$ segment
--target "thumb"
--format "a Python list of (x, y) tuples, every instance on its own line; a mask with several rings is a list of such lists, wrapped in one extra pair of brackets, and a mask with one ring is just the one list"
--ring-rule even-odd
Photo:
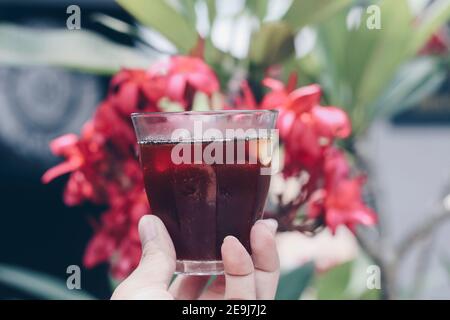
[(139, 223), (139, 231), (142, 247), (142, 253), (141, 260), (138, 266), (129, 277), (122, 282), (113, 294), (113, 299), (172, 299), (171, 295), (166, 291), (174, 273), (176, 264), (176, 257), (174, 247), (166, 228), (160, 219), (153, 215), (147, 215), (142, 217)]

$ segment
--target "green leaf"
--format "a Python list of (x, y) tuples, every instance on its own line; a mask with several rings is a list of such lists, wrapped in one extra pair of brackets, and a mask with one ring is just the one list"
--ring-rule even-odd
[(284, 19), (293, 29), (297, 30), (307, 25), (316, 24), (323, 21), (332, 16), (352, 2), (352, 0), (294, 0), (292, 4), (286, 13)]
[(179, 112), (184, 111), (184, 108), (180, 103), (172, 101), (169, 98), (165, 97), (159, 101), (158, 106), (161, 111), (168, 112)]
[(353, 300), (372, 300), (379, 299), (381, 295), (381, 290), (376, 288), (370, 289), (368, 287), (368, 278), (369, 274), (368, 272), (368, 268), (374, 265), (374, 261), (363, 252), (360, 252), (355, 258), (352, 262), (351, 269), (351, 278), (345, 290), (345, 298)]
[(423, 47), (430, 37), (437, 29), (443, 25), (449, 20), (450, 16), (450, 1), (446, 0), (437, 0), (430, 5), (422, 15), (419, 27), (414, 36), (410, 48), (411, 54), (415, 53)]
[(411, 28), (413, 19), (406, 0), (389, 1), (385, 0), (379, 2), (381, 21), (381, 29), (370, 29), (366, 26), (366, 22), (372, 15), (364, 11), (359, 28), (347, 30), (346, 25), (346, 12), (334, 16), (320, 26), (318, 38), (319, 47), (319, 55), (324, 66), (322, 80), (328, 92), (330, 99), (329, 103), (343, 107), (350, 112), (356, 135), (363, 132), (372, 119), (373, 110), (368, 109), (381, 94), (393, 78), (400, 65), (409, 58), (408, 47), (412, 37)]
[(112, 292), (117, 288), (122, 281), (117, 279), (113, 277), (111, 273), (108, 273), (108, 280), (110, 281), (108, 281)]
[(362, 293), (357, 299), (358, 300), (380, 300), (381, 298), (381, 290), (380, 290), (368, 289)]
[(246, 0), (246, 5), (250, 11), (251, 12), (261, 21), (263, 20), (267, 13), (268, 0)]
[(46, 29), (27, 28), (8, 24), (0, 24), (0, 65), (16, 65), (20, 66), (45, 65), (70, 68), (88, 72), (104, 74), (114, 74), (122, 68), (144, 68), (150, 65), (151, 59), (142, 55), (137, 49), (116, 44), (94, 33), (82, 30)]
[[(362, 58), (352, 57), (362, 62), (362, 67), (357, 75), (352, 81), (352, 85), (355, 90), (354, 105), (354, 116), (357, 121), (357, 124), (364, 125), (368, 122), (367, 116), (370, 112), (363, 113), (366, 106), (373, 102), (382, 92), (384, 88), (391, 80), (400, 64), (408, 58), (407, 53), (407, 46), (412, 36), (411, 29), (412, 17), (406, 0), (390, 1), (385, 0), (380, 4), (382, 21), (382, 26), (380, 30), (371, 30), (363, 27), (359, 29), (355, 36), (356, 41), (366, 45), (371, 50), (364, 50), (364, 47), (359, 54), (366, 55)], [(369, 45), (367, 41), (373, 41)]]
[(91, 20), (100, 24), (114, 31), (131, 36), (132, 37), (137, 37), (139, 33), (138, 32), (137, 27), (134, 26), (114, 17), (101, 13), (95, 13), (91, 15)]
[(217, 13), (216, 6), (216, 0), (204, 0), (206, 3), (208, 12), (208, 16), (210, 28), (212, 28), (212, 26), (216, 17)]
[(276, 300), (298, 300), (305, 289), (309, 284), (314, 274), (314, 262), (309, 262), (294, 270), (286, 274), (281, 275), (276, 295)]
[(2, 264), (0, 264), (0, 283), (24, 292), (41, 299), (60, 300), (91, 300), (95, 298), (82, 290), (69, 290), (65, 282), (61, 280), (48, 275), (33, 271), (24, 268)]
[(195, 6), (196, 0), (182, 0), (178, 2), (182, 8), (182, 12), (187, 21), (190, 25), (191, 27), (196, 28), (197, 17), (195, 9)]
[(182, 53), (186, 53), (194, 47), (198, 38), (197, 33), (195, 29), (184, 16), (180, 13), (166, 1), (162, 0), (116, 0), (120, 5), (138, 20), (142, 24), (159, 32), (175, 45)]
[(400, 68), (392, 82), (388, 86), (384, 93), (377, 100), (373, 109), (377, 116), (390, 116), (406, 109), (414, 106), (427, 97), (436, 91), (446, 78), (446, 70), (442, 65), (440, 59), (432, 57), (419, 57), (407, 63)]
[[(319, 73), (319, 81), (325, 89), (327, 103), (343, 107), (349, 112), (352, 119), (354, 135), (363, 133), (376, 115), (390, 114), (404, 107), (410, 106), (429, 93), (442, 81), (442, 73), (429, 64), (420, 64), (413, 67), (416, 74), (411, 73), (402, 75), (403, 80), (398, 80), (398, 73), (401, 67), (414, 56), (417, 49), (421, 47), (432, 32), (442, 25), (449, 15), (448, 10), (449, 2), (437, 1), (427, 9), (420, 23), (416, 21), (412, 14), (407, 0), (379, 0), (378, 4), (381, 16), (381, 29), (369, 29), (366, 25), (367, 19), (371, 17), (372, 12), (368, 13), (364, 7), (359, 28), (347, 30), (346, 23), (347, 12), (343, 11), (330, 17), (323, 23), (318, 26), (317, 47), (315, 53), (323, 69)], [(394, 99), (394, 93), (397, 99), (387, 102), (386, 97)], [(381, 100), (384, 106), (380, 109)], [(387, 108), (393, 108), (392, 112)]]
[(294, 32), (285, 22), (270, 22), (262, 25), (262, 27), (255, 33), (252, 36), (249, 56), (252, 63), (264, 66), (269, 66), (283, 61), (293, 55), (295, 50), (294, 45)]
[(193, 102), (192, 111), (210, 111), (211, 109), (211, 102), (209, 96), (204, 93), (200, 92), (196, 92)]
[(352, 262), (348, 262), (337, 266), (333, 268), (327, 272), (316, 277), (314, 282), (317, 292), (317, 298), (321, 300), (338, 299), (347, 299), (346, 290), (349, 284), (351, 278)]

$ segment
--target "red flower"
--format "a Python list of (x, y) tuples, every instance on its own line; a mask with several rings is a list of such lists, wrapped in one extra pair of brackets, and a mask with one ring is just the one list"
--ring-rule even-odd
[(350, 167), (348, 162), (343, 152), (334, 147), (330, 147), (325, 154), (323, 165), (323, 172), (325, 180), (325, 189), (331, 189), (342, 180), (347, 179), (350, 175)]
[(319, 85), (314, 84), (290, 91), (289, 87), (285, 88), (277, 80), (269, 79), (265, 79), (264, 83), (274, 89), (262, 100), (262, 107), (269, 109), (275, 108), (280, 110), (279, 122), (280, 136), (288, 136), (291, 132), (297, 123), (296, 121), (300, 119), (305, 123), (310, 123), (314, 126), (318, 136), (328, 138), (332, 138), (336, 137), (343, 138), (347, 137), (351, 131), (351, 126), (350, 121), (346, 113), (339, 108), (330, 106), (326, 107), (320, 106), (321, 89)]
[(104, 231), (100, 232), (97, 232), (94, 236), (89, 242), (83, 260), (84, 267), (91, 268), (95, 266), (100, 263), (108, 262), (114, 253), (117, 247), (116, 242), (116, 237), (112, 234), (111, 235)]
[(265, 79), (264, 84), (273, 90), (266, 95), (261, 104), (263, 108), (275, 108), (280, 111), (277, 126), (280, 132), (280, 136), (283, 140), (285, 145), (285, 168), (284, 173), (287, 175), (294, 175), (304, 169), (311, 170), (320, 163), (327, 146), (330, 146), (335, 138), (346, 138), (351, 132), (351, 126), (350, 121), (346, 113), (340, 109), (332, 106), (326, 107), (320, 106), (321, 87), (315, 84), (293, 90), (296, 81), (292, 75), (287, 87), (277, 80), (271, 79)]
[(153, 79), (164, 79), (166, 87), (165, 95), (172, 100), (180, 103), (184, 106), (191, 109), (195, 91), (200, 91), (209, 95), (219, 90), (219, 84), (216, 76), (213, 70), (200, 58), (184, 56), (174, 56), (168, 60), (157, 63), (151, 67), (148, 71), (149, 76)]
[(156, 102), (164, 95), (164, 83), (155, 79), (150, 80), (148, 75), (145, 70), (133, 69), (124, 69), (114, 76), (110, 84), (109, 99), (113, 107), (123, 116), (128, 117), (132, 112), (147, 111), (157, 111)]
[(360, 177), (358, 178), (340, 180), (331, 190), (319, 189), (313, 194), (309, 203), (308, 214), (309, 218), (316, 218), (321, 215), (324, 215), (326, 224), (334, 233), (339, 225), (346, 225), (350, 230), (355, 231), (356, 224), (369, 225), (374, 225), (377, 221), (377, 217), (375, 212), (364, 204), (361, 199), (361, 190), (364, 183), (364, 179)]
[(106, 205), (108, 209), (101, 217), (100, 222), (95, 224), (95, 234), (86, 248), (84, 263), (86, 267), (92, 267), (103, 262), (111, 262), (111, 270), (114, 276), (122, 278), (129, 274), (138, 263), (140, 256), (140, 248), (137, 232), (138, 219), (150, 211), (144, 191), (142, 177), (135, 151), (136, 139), (128, 113), (156, 108), (157, 92), (146, 90), (155, 86), (144, 71), (134, 70), (124, 70), (114, 77), (111, 84), (110, 94), (106, 100), (100, 104), (92, 119), (85, 124), (79, 137), (72, 135), (63, 136), (51, 143), (52, 152), (66, 157), (66, 161), (54, 168), (49, 169), (43, 176), (43, 181), (47, 182), (65, 173), (71, 173), (64, 192), (64, 202), (68, 205), (77, 205), (85, 201)]
[(95, 191), (94, 187), (87, 179), (85, 175), (82, 171), (78, 170), (71, 174), (66, 186), (63, 197), (65, 204), (69, 206), (74, 206), (80, 204), (86, 200), (90, 200), (95, 202)]
[(272, 90), (264, 98), (261, 104), (263, 108), (276, 108), (280, 112), (277, 125), (285, 147), (285, 158), (284, 171), (285, 175), (296, 175), (303, 170), (309, 174), (309, 180), (303, 188), (308, 200), (308, 218), (317, 219), (323, 217), (326, 225), (334, 232), (338, 225), (343, 224), (354, 230), (356, 224), (370, 225), (376, 223), (376, 216), (372, 209), (368, 208), (362, 200), (361, 193), (363, 178), (350, 178), (350, 169), (347, 161), (342, 153), (333, 147), (334, 138), (347, 138), (351, 132), (351, 124), (347, 114), (343, 110), (332, 106), (324, 107), (320, 105), (321, 87), (315, 84), (295, 89), (296, 79), (291, 75), (288, 86), (284, 86), (280, 81), (272, 79), (265, 79), (264, 84)]
[(83, 156), (79, 148), (78, 143), (79, 142), (78, 137), (74, 134), (67, 134), (57, 138), (50, 143), (50, 148), (52, 152), (56, 155), (65, 157), (67, 159), (60, 164), (54, 167), (49, 169), (42, 177), (42, 183), (48, 183), (58, 176), (71, 172), (81, 167), (84, 161)]
[(324, 164), (324, 175), (325, 179), (324, 188), (319, 189), (314, 192), (309, 199), (307, 212), (309, 218), (315, 219), (323, 216), (326, 224), (334, 233), (336, 229), (340, 225), (346, 225), (350, 230), (355, 231), (356, 224), (373, 225), (377, 222), (377, 217), (374, 211), (365, 205), (362, 199), (361, 191), (365, 181), (364, 177), (350, 178), (350, 172), (348, 164), (342, 152), (332, 148), (326, 154)]
[[(91, 131), (89, 134), (92, 136), (85, 140), (100, 143), (109, 141), (109, 148), (115, 149), (110, 152), (116, 152), (122, 157), (134, 157), (134, 151), (136, 143), (136, 139), (133, 127), (129, 115), (125, 117), (122, 117), (109, 98), (107, 100), (100, 104), (93, 118)], [(139, 110), (131, 110), (131, 113)], [(89, 133), (85, 132), (86, 136)], [(104, 146), (99, 148), (104, 148)]]
[(311, 109), (311, 113), (317, 127), (317, 132), (321, 137), (330, 138), (345, 138), (349, 136), (351, 132), (351, 123), (349, 118), (347, 114), (341, 109), (336, 107), (330, 106), (324, 107), (317, 105)]
[(295, 89), (297, 81), (297, 73), (291, 73), (289, 77), (288, 83), (285, 87), (284, 83), (276, 79), (271, 78), (267, 78), (263, 79), (263, 85), (272, 90), (265, 95), (261, 105), (262, 109), (268, 109), (281, 108), (289, 104), (289, 94)]

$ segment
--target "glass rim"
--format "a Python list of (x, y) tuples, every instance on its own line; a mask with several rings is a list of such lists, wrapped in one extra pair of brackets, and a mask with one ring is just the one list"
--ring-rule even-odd
[(162, 111), (140, 112), (135, 112), (131, 113), (130, 117), (133, 118), (147, 117), (158, 116), (179, 115), (194, 116), (198, 115), (221, 116), (233, 114), (250, 114), (248, 115), (257, 114), (273, 114), (277, 115), (280, 111), (273, 109), (244, 109), (238, 110), (219, 110), (197, 111), (176, 111), (172, 112), (168, 111)]

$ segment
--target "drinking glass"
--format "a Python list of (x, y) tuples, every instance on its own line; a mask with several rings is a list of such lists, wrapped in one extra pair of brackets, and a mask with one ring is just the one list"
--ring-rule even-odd
[(145, 184), (145, 188), (152, 212), (163, 221), (173, 241), (177, 257), (176, 273), (204, 275), (223, 273), (221, 246), (225, 237), (229, 235), (235, 236), (250, 253), (250, 230), (255, 221), (262, 217), (270, 182), (274, 136), (274, 128), (278, 112), (271, 110), (232, 110), (225, 111), (191, 112), (159, 112), (135, 113), (131, 115), (139, 147), (139, 156)]

